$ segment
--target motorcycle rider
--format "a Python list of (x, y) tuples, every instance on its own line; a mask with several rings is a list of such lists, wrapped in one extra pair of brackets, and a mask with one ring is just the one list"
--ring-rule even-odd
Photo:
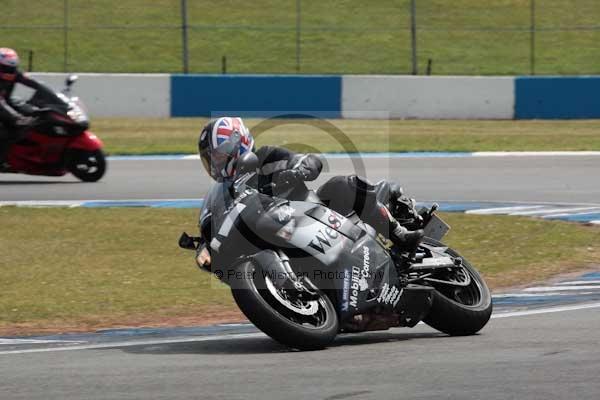
[[(211, 121), (202, 128), (198, 144), (200, 157), (204, 167), (210, 176), (217, 181), (223, 182), (232, 180), (235, 175), (236, 162), (240, 156), (249, 151), (254, 151), (258, 158), (258, 188), (264, 193), (292, 199), (297, 189), (301, 190), (303, 182), (315, 180), (322, 170), (322, 164), (319, 158), (312, 154), (297, 154), (283, 147), (265, 146), (255, 149), (253, 137), (240, 118), (222, 117)], [(375, 198), (376, 187), (368, 181), (355, 175), (347, 177), (340, 176), (332, 178), (318, 190), (318, 196), (332, 209), (346, 216), (354, 211), (366, 222), (401, 248), (414, 250), (423, 236), (423, 230), (408, 231), (391, 214), (388, 208)], [(210, 239), (212, 209), (208, 205), (213, 203), (206, 198), (199, 223), (200, 229), (205, 239), (197, 249), (196, 262), (201, 268), (210, 269), (211, 258), (207, 243)], [(401, 190), (397, 184), (388, 185), (389, 197), (392, 201), (402, 196)]]
[(26, 131), (34, 122), (35, 118), (31, 116), (33, 108), (25, 103), (20, 103), (10, 98), (17, 83), (21, 84), (37, 91), (41, 84), (19, 71), (19, 58), (17, 53), (13, 49), (7, 48), (0, 48), (0, 169), (7, 168), (6, 159), (10, 146), (21, 138), (22, 133)]

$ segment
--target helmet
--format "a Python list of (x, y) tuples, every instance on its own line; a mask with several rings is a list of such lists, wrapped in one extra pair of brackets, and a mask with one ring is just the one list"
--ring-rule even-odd
[(254, 149), (254, 140), (250, 132), (245, 126), (241, 118), (226, 117), (222, 117), (210, 121), (202, 130), (200, 136), (198, 145), (200, 157), (204, 167), (209, 175), (216, 180), (223, 180), (234, 177), (235, 172), (235, 165), (238, 158), (243, 154)]
[(7, 48), (0, 48), (0, 79), (9, 81), (13, 81), (16, 77), (17, 73), (17, 69), (19, 65), (19, 58), (17, 53), (13, 49)]

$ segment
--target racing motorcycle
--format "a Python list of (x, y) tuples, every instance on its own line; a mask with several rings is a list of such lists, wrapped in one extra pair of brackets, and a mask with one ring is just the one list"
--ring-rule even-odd
[(7, 156), (8, 169), (0, 171), (10, 173), (22, 173), (31, 175), (62, 176), (69, 172), (84, 182), (95, 182), (102, 178), (106, 170), (106, 161), (101, 140), (88, 130), (89, 126), (89, 120), (85, 106), (78, 97), (69, 97), (71, 87), (77, 79), (77, 75), (72, 75), (67, 78), (65, 89), (61, 92), (57, 92), (43, 84), (26, 103), (31, 107), (35, 121), (31, 128), (23, 134), (20, 140), (12, 145)]
[[(210, 235), (211, 263), (210, 271), (230, 287), (237, 305), (250, 321), (273, 339), (292, 348), (306, 350), (323, 348), (332, 342), (338, 333), (384, 330), (394, 327), (413, 327), (421, 321), (448, 335), (471, 335), (482, 329), (490, 318), (492, 310), (491, 294), (486, 284), (476, 269), (455, 251), (439, 242), (450, 227), (435, 213), (437, 206), (424, 208), (410, 218), (405, 215), (394, 215), (412, 228), (423, 227), (427, 235), (417, 249), (408, 251), (397, 248), (354, 214), (344, 216), (325, 206), (314, 192), (304, 187), (294, 195), (285, 199), (266, 195), (264, 190), (256, 190), (256, 154), (243, 155), (238, 162), (238, 174), (233, 183), (215, 183), (204, 204), (211, 204), (213, 221)], [(202, 242), (202, 237), (193, 237), (184, 232), (179, 241), (179, 247), (195, 250)], [(387, 201), (386, 182), (377, 185), (377, 197)]]

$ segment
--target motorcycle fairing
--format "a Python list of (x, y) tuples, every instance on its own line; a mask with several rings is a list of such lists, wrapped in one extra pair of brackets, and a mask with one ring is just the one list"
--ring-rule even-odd
[[(365, 312), (376, 306), (391, 309), (397, 305), (402, 293), (397, 287), (398, 277), (390, 257), (386, 251), (373, 236), (336, 212), (323, 206), (300, 202), (290, 202), (290, 207), (296, 210), (294, 218), (300, 221), (288, 243), (305, 251), (320, 263), (303, 264), (303, 273), (307, 274), (316, 286), (324, 290), (333, 289), (342, 319)], [(305, 270), (312, 267), (310, 271)], [(304, 215), (300, 215), (301, 210)]]
[(51, 137), (36, 132), (32, 132), (23, 139), (12, 145), (8, 154), (8, 162), (11, 167), (11, 172), (22, 172), (34, 175), (49, 175), (60, 176), (66, 173), (62, 159), (66, 147), (71, 138), (65, 137)]
[(75, 136), (68, 146), (71, 149), (75, 149), (89, 151), (94, 151), (99, 150), (103, 148), (103, 142), (96, 135), (91, 132), (86, 130), (81, 135)]
[[(223, 276), (230, 274), (228, 268), (236, 263), (235, 254), (255, 254), (269, 248), (279, 248), (289, 257), (297, 276), (307, 276), (313, 284), (330, 295), (343, 321), (357, 314), (367, 313), (376, 307), (391, 310), (397, 305), (402, 293), (398, 286), (398, 276), (388, 253), (379, 243), (370, 231), (361, 228), (345, 217), (323, 206), (307, 202), (282, 200), (255, 193), (244, 194), (233, 200), (227, 188), (217, 185), (208, 197), (218, 199), (212, 210), (214, 220), (212, 249), (215, 250), (214, 267), (220, 269)], [(277, 231), (293, 219), (295, 228), (286, 241), (277, 236)], [(216, 192), (225, 196), (215, 196)]]

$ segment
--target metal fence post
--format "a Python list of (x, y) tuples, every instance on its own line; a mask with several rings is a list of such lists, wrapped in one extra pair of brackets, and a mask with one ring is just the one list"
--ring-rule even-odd
[(69, 6), (68, 4), (68, 0), (63, 0), (63, 18), (64, 16), (63, 23), (63, 72), (67, 72), (68, 64), (68, 38), (69, 14), (68, 10)]
[(411, 38), (412, 60), (412, 75), (418, 75), (417, 54), (416, 28), (416, 0), (411, 0)]
[(536, 31), (535, 18), (535, 0), (530, 0), (530, 74), (535, 76), (535, 35)]
[(181, 18), (182, 40), (182, 55), (183, 73), (188, 75), (189, 71), (189, 63), (188, 40), (188, 25), (187, 4), (187, 0), (181, 0)]
[(33, 72), (33, 56), (34, 52), (33, 50), (29, 50), (28, 53), (28, 72)]
[(301, 0), (296, 0), (296, 72), (299, 73), (301, 66)]

